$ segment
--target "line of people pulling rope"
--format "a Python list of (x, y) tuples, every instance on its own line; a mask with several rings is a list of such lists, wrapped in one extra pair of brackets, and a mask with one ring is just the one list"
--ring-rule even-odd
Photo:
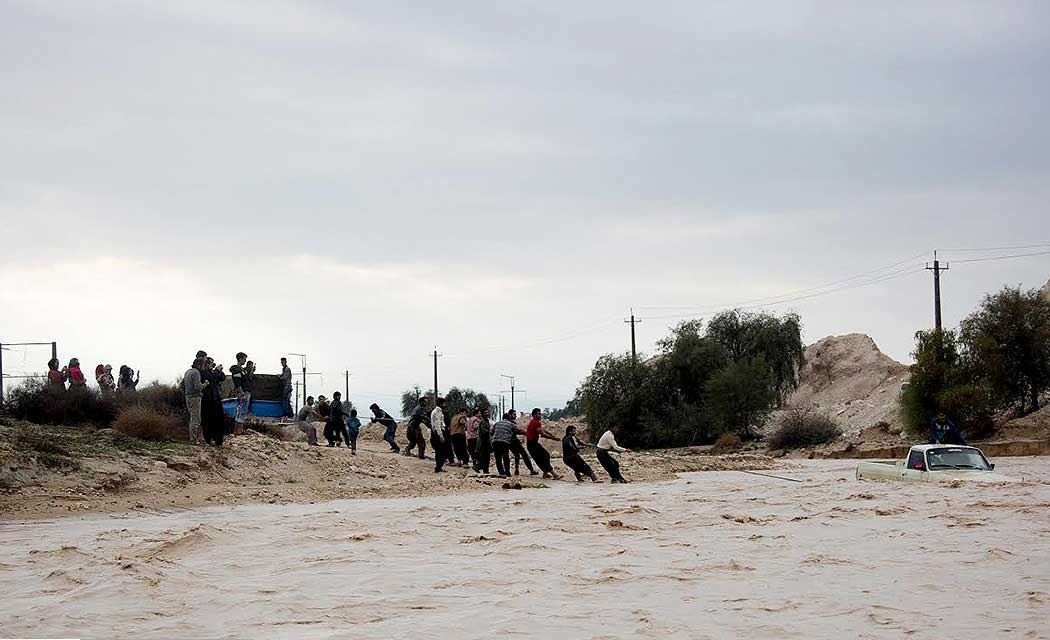
[[(371, 423), (384, 426), (383, 440), (390, 446), (390, 452), (426, 460), (427, 440), (434, 454), (434, 473), (443, 473), (446, 465), (470, 468), (479, 475), (490, 475), (493, 461), (497, 475), (504, 478), (519, 474), (522, 462), (532, 476), (541, 473), (545, 479), (561, 479), (552, 464), (550, 454), (541, 443), (541, 439), (561, 441), (563, 462), (580, 482), (584, 477), (598, 483), (597, 475), (581, 455), (585, 447), (595, 446), (597, 459), (615, 484), (626, 482), (612, 453), (630, 451), (618, 445), (615, 438), (621, 427), (615, 423), (602, 436), (596, 445), (586, 444), (577, 437), (575, 425), (567, 427), (564, 437), (559, 438), (542, 427), (540, 409), (534, 409), (525, 430), (518, 427), (516, 410), (507, 411), (499, 421), (491, 423), (488, 411), (480, 409), (450, 415), (444, 398), (438, 398), (430, 410), (430, 398), (422, 398), (411, 414), (406, 427), (407, 446), (403, 449), (396, 440), (398, 421), (375, 403), (370, 405)], [(297, 416), (297, 424), (311, 445), (318, 445), (318, 424), (323, 422), (323, 435), (329, 447), (347, 446), (355, 456), (361, 424), (356, 408), (347, 411), (339, 392), (334, 392), (331, 402), (323, 396), (309, 397)], [(525, 436), (524, 447), (518, 436)], [(424, 434), (424, 426), (429, 432), (429, 439)], [(512, 469), (511, 454), (515, 460)]]
[[(513, 475), (519, 475), (522, 462), (532, 476), (542, 472), (544, 479), (561, 479), (552, 464), (550, 454), (539, 440), (560, 440), (541, 425), (541, 409), (535, 408), (524, 431), (518, 427), (516, 410), (507, 411), (499, 421), (491, 424), (488, 410), (479, 408), (450, 415), (444, 398), (437, 398), (431, 410), (429, 398), (423, 397), (408, 419), (406, 431), (408, 445), (403, 451), (396, 441), (398, 422), (375, 403), (370, 405), (371, 423), (385, 426), (383, 439), (389, 444), (391, 452), (426, 459), (427, 440), (422, 427), (429, 429), (429, 441), (434, 454), (435, 473), (443, 472), (446, 465), (472, 468), (478, 474), (489, 475), (492, 461), (499, 476), (505, 478), (512, 474), (511, 454), (514, 458)], [(191, 367), (184, 373), (183, 384), (189, 418), (189, 436), (192, 443), (223, 446), (225, 427), (220, 386), (227, 376), (222, 367), (204, 351), (198, 351)], [(296, 416), (296, 426), (305, 433), (309, 445), (319, 445), (317, 424), (323, 424), (323, 435), (328, 447), (347, 446), (355, 456), (361, 423), (356, 410), (342, 400), (340, 392), (335, 391), (330, 402), (325, 396), (308, 397)], [(614, 422), (595, 445), (586, 444), (577, 437), (575, 426), (570, 425), (561, 440), (564, 463), (580, 482), (585, 477), (597, 483), (599, 479), (580, 453), (585, 447), (594, 446), (597, 459), (614, 483), (626, 483), (612, 453), (630, 451), (617, 444), (615, 436), (621, 428)], [(234, 434), (243, 432), (245, 418), (249, 412), (255, 367), (244, 352), (238, 352), (229, 371), (237, 396)], [(286, 390), (289, 371), (286, 362), (282, 357), (282, 396)], [(524, 447), (518, 436), (525, 436)]]

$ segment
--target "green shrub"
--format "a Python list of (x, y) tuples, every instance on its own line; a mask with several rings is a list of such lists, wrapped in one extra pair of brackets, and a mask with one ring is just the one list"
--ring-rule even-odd
[(841, 431), (837, 424), (829, 417), (823, 414), (807, 408), (793, 408), (782, 418), (779, 424), (767, 438), (767, 442), (770, 449), (790, 449), (826, 443), (832, 441), (841, 435)]

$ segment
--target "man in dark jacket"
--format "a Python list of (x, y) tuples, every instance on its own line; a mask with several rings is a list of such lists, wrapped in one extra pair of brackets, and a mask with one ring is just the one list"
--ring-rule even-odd
[(373, 415), (370, 423), (377, 423), (382, 424), (385, 428), (385, 432), (383, 438), (391, 447), (390, 451), (394, 453), (400, 452), (400, 448), (396, 442), (396, 435), (397, 423), (388, 413), (383, 410), (374, 402), (369, 407)]
[(961, 433), (951, 420), (947, 418), (943, 411), (938, 413), (937, 417), (931, 422), (930, 444), (955, 444), (967, 446), (967, 442)]
[(345, 426), (345, 419), (343, 403), (341, 401), (341, 392), (337, 391), (333, 393), (333, 398), (329, 406), (329, 413), (326, 419), (324, 434), (330, 448), (342, 443), (342, 436)]

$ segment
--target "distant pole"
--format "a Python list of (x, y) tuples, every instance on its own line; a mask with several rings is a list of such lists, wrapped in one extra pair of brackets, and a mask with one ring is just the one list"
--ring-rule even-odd
[(295, 403), (295, 409), (297, 415), (299, 410), (300, 392), (300, 382), (296, 380), (295, 385)]
[(348, 370), (346, 370), (345, 375), (345, 397), (349, 402), (349, 379), (350, 375)]
[(937, 332), (942, 332), (942, 327), (941, 295), (940, 288), (940, 272), (949, 270), (949, 266), (947, 262), (942, 266), (937, 257), (937, 251), (935, 250), (932, 266), (927, 263), (926, 269), (933, 272), (934, 280), (934, 301), (935, 323), (935, 328)]
[(57, 344), (56, 340), (51, 342), (52, 352), (52, 359), (57, 360)]
[(436, 346), (433, 352), (433, 356), (434, 393), (434, 400), (436, 404), (438, 396), (438, 352)]
[(637, 363), (636, 338), (636, 325), (642, 321), (636, 320), (632, 307), (631, 312), (630, 319), (623, 322), (630, 324), (631, 338), (631, 346), (632, 362)]

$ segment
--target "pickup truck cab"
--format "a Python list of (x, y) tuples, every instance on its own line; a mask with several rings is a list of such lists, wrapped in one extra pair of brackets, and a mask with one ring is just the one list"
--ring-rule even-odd
[(989, 463), (981, 450), (975, 447), (933, 444), (913, 445), (906, 460), (892, 461), (863, 461), (857, 464), (856, 477), (862, 480), (891, 480), (909, 482), (944, 482), (958, 480), (981, 482), (1018, 482), (1018, 479), (994, 472), (994, 464)]

